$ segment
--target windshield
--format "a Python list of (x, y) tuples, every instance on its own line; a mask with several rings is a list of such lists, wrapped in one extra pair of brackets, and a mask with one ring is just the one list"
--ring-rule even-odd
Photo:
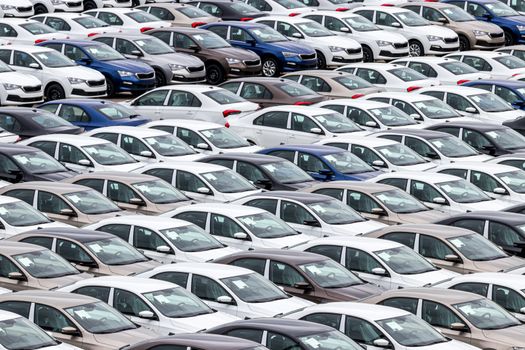
[(83, 27), (89, 29), (107, 27), (110, 25), (105, 22), (97, 18), (88, 15), (84, 17), (74, 18), (73, 17), (73, 21), (77, 22), (79, 24)]
[(424, 258), (405, 245), (404, 246), (377, 251), (374, 252), (384, 263), (397, 273), (405, 275), (419, 274), (437, 270), (437, 268)]
[(502, 180), (512, 191), (519, 193), (525, 193), (525, 171), (521, 170), (512, 171), (495, 174), (498, 178)]
[(317, 95), (317, 93), (307, 87), (295, 82), (287, 82), (280, 84), (276, 85), (277, 88), (283, 91), (288, 95), (294, 97), (306, 96)]
[(525, 137), (519, 133), (512, 129), (508, 128), (503, 128), (499, 129), (495, 129), (487, 132), (484, 134), (486, 135), (499, 146), (507, 150), (519, 149), (520, 148), (525, 148)]
[[(341, 349), (348, 350), (362, 350), (363, 348), (352, 340), (342, 333), (338, 331), (332, 331), (304, 336), (298, 337), (299, 340), (304, 347), (308, 350), (337, 350)], [(289, 349), (298, 349), (298, 347), (289, 347)]]
[(84, 49), (96, 60), (102, 61), (121, 60), (127, 59), (121, 54), (109, 46), (105, 45), (94, 45), (92, 46), (84, 46)]
[(304, 8), (308, 7), (304, 4), (298, 1), (294, 0), (275, 0), (275, 2), (279, 4), (285, 8), (287, 9)]
[(390, 106), (386, 107), (370, 109), (369, 112), (383, 124), (387, 126), (399, 126), (412, 125), (417, 124), (414, 119), (399, 109), (395, 107)]
[(338, 171), (345, 174), (358, 174), (362, 173), (375, 171), (372, 167), (358, 157), (352, 153), (348, 151), (344, 151), (325, 155), (324, 158), (327, 162)]
[(81, 212), (88, 215), (103, 214), (119, 211), (121, 210), (116, 204), (100, 193), (94, 190), (90, 189), (90, 190), (74, 192), (64, 194), (64, 197), (76, 208)]
[(16, 255), (12, 256), (30, 275), (36, 278), (54, 278), (71, 275), (79, 274), (79, 271), (74, 268), (69, 262), (57, 254), (49, 250), (45, 249)]
[(521, 60), (521, 59), (511, 55), (504, 55), (506, 56), (498, 57), (494, 57), (494, 60), (498, 62), (506, 67), (510, 69), (515, 69), (524, 68), (525, 66), (525, 61)]
[(209, 314), (215, 312), (197, 297), (183, 288), (177, 287), (178, 288), (173, 288), (146, 293), (142, 294), (148, 301), (152, 303), (154, 307), (166, 317), (175, 318), (192, 317), (200, 315)]
[(307, 36), (312, 37), (320, 37), (335, 36), (330, 31), (320, 24), (312, 21), (313, 22), (296, 23), (297, 27)]
[(438, 119), (455, 118), (460, 116), (455, 110), (443, 101), (438, 99), (434, 99), (430, 100), (426, 100), (414, 102), (414, 104), (420, 111), (422, 113), (427, 117), (431, 119)]
[(186, 252), (199, 252), (226, 247), (212, 236), (196, 225), (188, 225), (160, 230), (161, 233), (179, 250)]
[(134, 43), (138, 45), (142, 50), (151, 55), (156, 55), (174, 53), (175, 51), (169, 46), (165, 43), (159, 39), (153, 37), (151, 38), (147, 38), (135, 40)]
[(117, 265), (125, 265), (148, 261), (148, 259), (137, 250), (126, 242), (119, 238), (111, 238), (87, 242), (86, 241), (85, 246), (101, 261), (105, 264), (110, 266)]
[(94, 107), (97, 111), (105, 116), (111, 120), (119, 120), (123, 119), (132, 118), (138, 116), (135, 111), (125, 106), (116, 103), (112, 104), (106, 101), (104, 104), (97, 105)]
[(351, 90), (368, 88), (373, 87), (373, 85), (367, 81), (361, 78), (354, 75), (346, 75), (342, 76), (334, 77), (333, 80), (347, 88)]
[(401, 345), (408, 347), (417, 347), (428, 346), (439, 343), (443, 343), (448, 341), (442, 334), (432, 327), (426, 322), (414, 315), (410, 314), (407, 315), (376, 321), (378, 325), (382, 327), (392, 338)]
[(213, 32), (208, 33), (201, 33), (192, 35), (192, 39), (193, 39), (201, 46), (205, 48), (212, 49), (230, 47), (232, 46), (225, 40)]
[(15, 161), (22, 167), (32, 174), (47, 174), (59, 172), (66, 172), (67, 170), (63, 165), (53, 158), (46, 153), (42, 152), (30, 152), (28, 153), (16, 154), (12, 156)]
[(506, 257), (509, 255), (506, 254), (490, 241), (478, 234), (475, 233), (462, 236), (448, 238), (447, 241), (449, 242), (464, 255), (467, 259), (475, 261), (489, 261)]
[(474, 68), (462, 62), (447, 62), (443, 63), (437, 64), (442, 67), (451, 73), (455, 75), (460, 75), (465, 74), (476, 73), (479, 71)]
[(14, 71), (14, 70), (10, 68), (7, 64), (2, 61), (0, 61), (0, 73), (6, 72), (10, 72)]
[(94, 334), (109, 334), (137, 328), (131, 321), (110, 306), (102, 302), (91, 303), (64, 309), (72, 317), (87, 331)]
[(441, 11), (451, 20), (457, 22), (475, 21), (477, 19), (471, 15), (467, 12), (460, 8), (456, 6), (452, 6), (450, 7), (442, 8)]
[(136, 161), (127, 153), (113, 143), (108, 142), (108, 143), (97, 144), (88, 146), (83, 146), (82, 149), (98, 163), (102, 165), (120, 165), (132, 163), (136, 163)]
[(156, 22), (161, 21), (159, 18), (146, 12), (142, 11), (133, 11), (135, 12), (130, 12), (125, 14), (125, 15), (133, 20), (138, 23)]
[(275, 30), (267, 26), (263, 26), (265, 27), (258, 27), (249, 31), (249, 33), (253, 35), (257, 39), (267, 43), (284, 41), (288, 41), (288, 39), (281, 34)]
[(359, 131), (363, 131), (360, 127), (352, 121), (342, 115), (338, 113), (329, 113), (331, 114), (317, 115), (313, 116), (314, 119), (321, 124), (324, 128), (330, 132), (335, 133), (345, 133)]
[(387, 191), (377, 192), (372, 195), (376, 198), (390, 210), (393, 212), (401, 214), (413, 213), (430, 210), (420, 202), (409, 194), (399, 189), (393, 189)]
[(222, 282), (238, 297), (245, 302), (250, 303), (260, 303), (269, 302), (277, 300), (288, 299), (289, 297), (279, 288), (271, 282), (262, 276), (256, 273), (248, 274), (221, 279)]
[(49, 335), (33, 323), (22, 317), (0, 321), (0, 345), (7, 350), (27, 350), (58, 346), (59, 342), (54, 339)]
[(423, 26), (430, 25), (430, 24), (427, 20), (415, 13), (411, 11), (407, 11), (405, 12), (401, 12), (393, 14), (404, 24), (408, 26)]
[(190, 18), (209, 17), (210, 17), (210, 14), (196, 7), (192, 6), (183, 6), (185, 7), (180, 7), (176, 8), (176, 10), (182, 13), (186, 16)]
[(353, 285), (364, 284), (358, 277), (336, 262), (330, 259), (326, 260), (299, 265), (299, 268), (309, 276), (315, 283), (324, 288), (345, 288)]
[(39, 35), (43, 34), (56, 33), (57, 31), (51, 27), (45, 24), (36, 21), (34, 22), (33, 22), (21, 24), (19, 26), (24, 29), (30, 33), (34, 35)]
[(361, 16), (351, 16), (353, 17), (348, 17), (343, 19), (343, 21), (347, 23), (353, 30), (358, 31), (364, 32), (369, 31), (373, 31), (382, 30), (366, 18)]
[(407, 67), (402, 67), (404, 68), (397, 68), (388, 70), (388, 72), (405, 82), (408, 82), (422, 80), (426, 80), (429, 78), (422, 74), (412, 69)]
[(421, 156), (406, 146), (401, 144), (392, 144), (387, 146), (376, 147), (375, 149), (382, 155), (391, 163), (398, 166), (405, 166), (412, 165), (421, 164), (426, 162)]
[(54, 128), (65, 126), (72, 126), (72, 124), (65, 120), (59, 117), (54, 114), (46, 112), (39, 112), (39, 114), (31, 117), (32, 120), (41, 127), (45, 129), (49, 129)]
[(182, 201), (188, 200), (188, 198), (181, 192), (163, 180), (158, 179), (154, 180), (135, 183), (133, 183), (132, 187), (137, 190), (152, 203), (159, 204), (176, 203)]
[(163, 156), (180, 156), (192, 154), (196, 153), (191, 147), (184, 142), (171, 134), (162, 135), (144, 138), (145, 142), (158, 153)]
[(512, 8), (516, 10), (516, 11), (525, 12), (525, 1), (523, 0), (514, 0), (516, 1), (512, 1)]
[(0, 218), (12, 226), (19, 227), (32, 226), (42, 224), (46, 224), (51, 222), (47, 217), (40, 212), (36, 210), (30, 205), (25, 202), (21, 201), (15, 201), (8, 203), (0, 204)]
[(341, 225), (364, 221), (365, 219), (359, 215), (356, 211), (339, 201), (334, 199), (335, 200), (330, 200), (317, 202), (308, 204), (307, 207), (314, 211), (316, 215), (320, 217), (322, 221), (332, 225)]
[(454, 158), (455, 157), (465, 157), (478, 155), (479, 153), (473, 148), (466, 143), (455, 137), (449, 136), (445, 136), (441, 137), (427, 139), (433, 146), (439, 150), (439, 152), (448, 157)]
[(498, 1), (496, 1), (489, 3), (485, 3), (485, 7), (497, 17), (505, 17), (516, 16), (520, 16), (520, 14), (516, 11), (507, 5), (503, 3)]
[(245, 147), (249, 147), (250, 145), (247, 141), (236, 133), (233, 132), (223, 127), (200, 131), (202, 135), (215, 146), (219, 148), (227, 149)]
[(208, 97), (217, 103), (221, 105), (238, 103), (243, 102), (247, 102), (242, 97), (238, 96), (231, 92), (227, 90), (222, 89), (220, 90), (216, 90), (204, 92), (202, 94)]
[(313, 181), (313, 178), (309, 175), (303, 170), (293, 163), (288, 161), (278, 161), (273, 163), (261, 164), (261, 167), (274, 177), (277, 181), (285, 184), (289, 184), (307, 182)]
[(299, 234), (296, 231), (282, 220), (270, 213), (265, 212), (256, 214), (241, 216), (237, 218), (247, 229), (257, 237), (264, 239), (280, 238)]
[(33, 54), (40, 62), (42, 64), (47, 67), (52, 68), (57, 68), (72, 67), (77, 65), (75, 63), (67, 57), (62, 54), (58, 52), (53, 50), (53, 51), (38, 52)]
[(480, 299), (466, 302), (453, 305), (453, 307), (461, 313), (470, 322), (476, 327), (480, 329), (489, 330), (502, 329), (520, 325), (521, 323), (508, 312), (495, 303), (487, 299)]
[(453, 201), (459, 203), (474, 203), (491, 200), (492, 199), (481, 190), (477, 187), (463, 179), (457, 179), (459, 180), (448, 181), (435, 184), (440, 189)]
[(231, 170), (224, 170), (214, 171), (202, 174), (203, 178), (213, 187), (218, 191), (224, 193), (236, 193), (255, 190), (256, 188), (242, 176)]

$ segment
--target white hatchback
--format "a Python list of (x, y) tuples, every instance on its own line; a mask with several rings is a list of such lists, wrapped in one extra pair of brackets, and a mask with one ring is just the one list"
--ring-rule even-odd
[(445, 57), (454, 59), (465, 63), (479, 71), (484, 72), (491, 75), (493, 79), (507, 79), (525, 73), (525, 62), (519, 58), (509, 54), (501, 52), (475, 50), (471, 51), (463, 51), (459, 53), (450, 54)]
[(33, 45), (48, 40), (61, 40), (70, 38), (66, 34), (60, 33), (48, 26), (32, 19), (14, 18), (0, 18), (0, 24), (3, 28), (0, 34), (0, 39), (6, 40), (8, 44), (27, 45)]
[(117, 27), (123, 32), (135, 34), (139, 34), (149, 30), (171, 27), (171, 23), (167, 21), (163, 21), (153, 15), (141, 10), (126, 8), (102, 8), (100, 9), (96, 9), (85, 11), (84, 14), (95, 17), (105, 22), (109, 25)]
[(118, 27), (111, 26), (101, 20), (85, 14), (66, 12), (60, 12), (56, 13), (47, 13), (41, 14), (31, 17), (31, 19), (45, 24), (59, 32), (66, 34), (72, 38), (85, 40), (98, 34), (115, 33), (119, 32)]

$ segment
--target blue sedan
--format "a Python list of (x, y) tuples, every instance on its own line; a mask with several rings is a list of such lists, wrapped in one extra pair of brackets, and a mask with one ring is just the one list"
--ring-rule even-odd
[(474, 81), (470, 81), (462, 84), (462, 86), (466, 86), (478, 88), (486, 90), (494, 93), (512, 105), (516, 109), (525, 110), (525, 81), (497, 80), (476, 80)]

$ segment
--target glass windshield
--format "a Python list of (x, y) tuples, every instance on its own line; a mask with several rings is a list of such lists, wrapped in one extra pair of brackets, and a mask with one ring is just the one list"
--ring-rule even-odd
[(520, 16), (520, 14), (516, 11), (507, 5), (503, 3), (498, 1), (496, 1), (489, 3), (485, 3), (485, 7), (497, 17), (505, 17), (516, 16)]
[(176, 10), (182, 13), (186, 16), (190, 18), (209, 17), (210, 17), (210, 14), (196, 7), (192, 6), (184, 6), (186, 7), (182, 7), (176, 8)]
[(324, 201), (312, 203), (306, 205), (320, 217), (322, 221), (332, 225), (338, 225), (349, 224), (364, 221), (364, 218), (360, 216), (357, 212), (352, 209), (338, 200), (327, 200), (329, 201)]
[(203, 178), (213, 187), (218, 191), (224, 193), (235, 193), (255, 190), (256, 188), (242, 176), (231, 170), (227, 169), (228, 170), (222, 170), (205, 173), (202, 174)]
[(515, 0), (517, 1), (512, 1), (512, 8), (516, 10), (517, 11), (521, 12), (525, 12), (525, 1), (523, 0)]
[(525, 148), (525, 137), (520, 134), (514, 130), (509, 128), (502, 128), (500, 129), (496, 129), (486, 132), (485, 136), (487, 136), (499, 146), (507, 150), (519, 149), (520, 148)]
[(196, 41), (199, 45), (205, 48), (212, 49), (230, 47), (232, 46), (225, 40), (213, 32), (208, 33), (201, 33), (192, 35), (192, 39)]
[(506, 254), (490, 241), (478, 234), (476, 233), (446, 239), (468, 259), (475, 261), (489, 261), (502, 258), (509, 256)]
[(236, 217), (251, 233), (260, 238), (266, 239), (279, 238), (298, 234), (295, 230), (283, 221), (272, 214), (266, 212), (255, 214)]
[(365, 80), (359, 77), (352, 75), (346, 75), (342, 76), (334, 77), (333, 80), (347, 88), (351, 90), (368, 88), (373, 86), (372, 84)]
[(163, 156), (180, 156), (192, 154), (195, 154), (195, 151), (191, 148), (184, 142), (171, 134), (162, 135), (144, 138), (145, 142), (158, 153)]
[(433, 344), (443, 343), (448, 341), (444, 336), (426, 322), (414, 315), (409, 314), (407, 315), (376, 321), (392, 338), (401, 345), (408, 347), (416, 347), (429, 346)]
[(133, 163), (137, 162), (127, 153), (113, 143), (108, 142), (108, 143), (97, 144), (88, 146), (84, 146), (81, 148), (98, 163), (102, 165), (119, 165)]
[(525, 171), (521, 170), (512, 171), (495, 174), (498, 178), (502, 180), (512, 191), (519, 193), (525, 193)]
[(222, 89), (220, 90), (216, 90), (204, 92), (202, 94), (208, 97), (217, 103), (221, 105), (238, 103), (247, 101), (242, 98), (243, 97), (238, 96), (231, 92), (227, 90)]
[(500, 63), (506, 67), (510, 69), (514, 69), (523, 68), (525, 67), (525, 61), (522, 60), (514, 56), (510, 55), (506, 56), (500, 57), (495, 57), (494, 60)]
[(100, 193), (94, 190), (87, 190), (85, 191), (81, 191), (64, 194), (64, 197), (76, 208), (81, 212), (88, 215), (103, 214), (122, 210), (115, 204)]
[(232, 2), (230, 6), (236, 12), (243, 15), (256, 14), (261, 13), (258, 10), (250, 5), (246, 4), (242, 2)]
[(157, 179), (159, 180), (146, 181), (132, 184), (132, 187), (137, 190), (152, 203), (159, 204), (176, 203), (182, 201), (188, 200), (188, 198), (181, 192), (163, 180)]
[(340, 349), (349, 350), (362, 350), (363, 348), (352, 340), (342, 333), (338, 331), (334, 330), (334, 331), (327, 332), (302, 336), (298, 338), (303, 346), (308, 350), (336, 350)]
[(216, 147), (225, 149), (245, 147), (249, 147), (250, 145), (247, 141), (236, 133), (231, 131), (226, 128), (220, 127), (201, 131), (202, 135)]
[(358, 31), (364, 32), (369, 31), (373, 31), (382, 30), (373, 23), (364, 17), (360, 16), (351, 16), (353, 17), (348, 17), (343, 19), (344, 22), (350, 26), (353, 30)]
[(87, 242), (84, 244), (97, 258), (105, 264), (110, 266), (119, 265), (125, 265), (148, 261), (148, 259), (137, 250), (126, 242), (117, 237)]
[(275, 2), (279, 4), (285, 8), (287, 9), (304, 8), (308, 7), (304, 4), (298, 1), (294, 0), (275, 0)]
[(447, 136), (428, 139), (428, 141), (444, 155), (451, 158), (458, 157), (466, 157), (480, 154), (477, 151), (466, 143), (455, 137)]
[(225, 246), (212, 236), (196, 225), (188, 225), (186, 226), (182, 226), (160, 230), (161, 233), (178, 249), (185, 252), (199, 252), (222, 248)]
[(147, 38), (135, 40), (134, 43), (138, 45), (142, 50), (151, 55), (169, 54), (175, 52), (172, 48), (159, 39), (153, 37), (151, 38)]
[(79, 274), (79, 271), (74, 268), (70, 263), (57, 254), (49, 250), (45, 249), (16, 255), (12, 256), (23, 268), (27, 273), (36, 278), (54, 278), (71, 275)]
[(142, 295), (160, 312), (166, 317), (175, 318), (184, 318), (213, 313), (214, 311), (197, 297), (183, 288), (179, 287), (177, 288), (173, 288), (146, 293)]
[(131, 118), (138, 116), (138, 114), (133, 110), (125, 106), (116, 103), (112, 104), (107, 102), (103, 103), (105, 104), (97, 105), (94, 107), (97, 111), (105, 116), (111, 120), (117, 120)]
[(51, 68), (55, 68), (72, 67), (77, 65), (75, 63), (67, 57), (62, 54), (58, 52), (53, 50), (53, 51), (38, 52), (33, 54), (40, 62), (42, 64), (47, 67)]
[(312, 21), (313, 22), (296, 23), (297, 27), (307, 36), (312, 37), (322, 37), (335, 36), (330, 31), (320, 24)]
[(7, 64), (2, 61), (0, 61), (0, 73), (6, 72), (10, 72), (14, 71), (14, 70), (10, 68)]
[(94, 334), (108, 334), (117, 333), (126, 330), (138, 328), (130, 320), (108, 305), (102, 302), (97, 302), (88, 304), (82, 305), (64, 309), (71, 316), (87, 331)]
[(249, 31), (251, 35), (252, 35), (259, 40), (260, 40), (267, 43), (284, 41), (288, 41), (288, 39), (281, 34), (275, 30), (267, 26), (263, 26), (265, 27), (258, 27)]
[(317, 93), (310, 89), (298, 83), (292, 82), (288, 83), (288, 82), (280, 84), (279, 85), (278, 83), (277, 88), (283, 91), (288, 95), (294, 97), (306, 96), (317, 95)]
[(398, 247), (373, 252), (377, 256), (387, 265), (393, 270), (398, 273), (404, 275), (419, 274), (437, 270), (437, 268), (424, 258), (405, 245)]
[(420, 111), (422, 113), (427, 117), (431, 119), (438, 119), (455, 118), (460, 116), (454, 109), (447, 104), (441, 100), (437, 99), (433, 99), (431, 100), (426, 100), (415, 102), (414, 104)]
[(84, 46), (84, 49), (96, 60), (102, 61), (121, 60), (125, 60), (126, 58), (118, 52), (109, 46), (105, 45), (94, 45), (92, 46)]
[(457, 310), (475, 326), (480, 329), (489, 330), (502, 329), (520, 325), (521, 323), (508, 312), (495, 303), (487, 299), (480, 299), (452, 305)]
[(262, 276), (256, 273), (251, 273), (249, 274), (220, 279), (237, 297), (238, 297), (245, 302), (250, 303), (260, 303), (269, 302), (277, 300), (288, 299), (289, 297), (279, 288)]
[(420, 80), (425, 80), (429, 78), (420, 73), (410, 68), (406, 67), (403, 68), (397, 68), (388, 70), (388, 72), (405, 82), (408, 82)]
[(286, 184), (299, 183), (304, 182), (308, 182), (313, 181), (312, 177), (303, 170), (293, 163), (288, 161), (280, 161), (272, 163), (262, 164), (261, 163), (261, 167), (269, 173), (279, 182)]
[(22, 317), (0, 321), (0, 345), (7, 350), (29, 350), (47, 347), (54, 347), (59, 345), (59, 342), (54, 339), (49, 335), (33, 323)]
[(453, 201), (459, 203), (474, 203), (491, 200), (492, 199), (481, 190), (477, 187), (463, 179), (459, 179), (457, 180), (449, 181), (438, 183), (435, 185), (444, 192)]
[(19, 24), (20, 27), (24, 29), (30, 33), (34, 35), (39, 35), (43, 34), (56, 33), (57, 31), (51, 27), (45, 24), (35, 21), (36, 22), (31, 22), (27, 23)]
[(423, 26), (430, 25), (430, 24), (427, 20), (415, 13), (411, 11), (407, 11), (405, 12), (401, 12), (393, 14), (404, 24), (408, 26)]
[(400, 144), (394, 144), (378, 147), (374, 148), (382, 155), (391, 163), (398, 166), (405, 166), (412, 165), (421, 164), (426, 162), (421, 156), (404, 145)]
[(460, 75), (465, 74), (476, 73), (479, 71), (474, 68), (462, 62), (447, 62), (443, 63), (437, 64), (442, 67), (451, 73), (455, 75)]
[(317, 115), (312, 117), (324, 127), (324, 128), (330, 132), (335, 133), (345, 133), (359, 131), (363, 131), (360, 127), (352, 121), (342, 115), (338, 113), (329, 113), (331, 114)]
[(451, 20), (457, 22), (475, 21), (477, 19), (471, 15), (467, 12), (460, 8), (456, 6), (452, 6), (450, 7), (442, 8), (441, 11)]
[(387, 126), (399, 126), (412, 125), (417, 124), (415, 120), (411, 117), (399, 109), (395, 107), (389, 106), (391, 107), (386, 107), (370, 109), (369, 112), (383, 124)]
[(413, 213), (430, 210), (424, 205), (405, 191), (398, 189), (394, 189), (386, 191), (373, 193), (375, 198), (376, 198), (390, 210), (396, 213), (403, 214), (409, 213)]
[(15, 161), (22, 167), (32, 174), (46, 174), (60, 172), (64, 172), (68, 170), (65, 167), (55, 159), (50, 156), (46, 153), (42, 152), (29, 152), (27, 153), (17, 154), (12, 156)]
[(325, 155), (323, 158), (333, 167), (338, 171), (345, 174), (356, 174), (375, 171), (374, 169), (358, 157), (352, 153), (348, 151), (344, 151)]
[(28, 204), (22, 201), (15, 201), (7, 203), (0, 204), (0, 218), (12, 226), (19, 227), (31, 226), (36, 225), (50, 223), (51, 221), (44, 215), (38, 211)]
[(159, 18), (146, 12), (142, 11), (137, 11), (133, 12), (130, 12), (125, 14), (125, 15), (133, 20), (138, 23), (142, 23), (153, 22), (161, 21)]
[(90, 16), (86, 15), (85, 17), (73, 18), (73, 21), (77, 22), (79, 24), (83, 27), (89, 29), (107, 27), (110, 25), (105, 22), (97, 18)]
[(72, 124), (65, 120), (51, 113), (44, 112), (40, 112), (38, 115), (30, 117), (34, 122), (40, 126), (45, 129), (49, 129), (54, 128), (65, 126), (72, 126)]
[(299, 268), (309, 276), (315, 283), (324, 288), (345, 288), (353, 285), (364, 284), (358, 277), (336, 262), (330, 259), (299, 265)]

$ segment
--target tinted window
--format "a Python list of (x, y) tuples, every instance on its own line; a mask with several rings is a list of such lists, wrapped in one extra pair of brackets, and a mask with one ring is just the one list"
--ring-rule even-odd
[(398, 232), (393, 232), (382, 236), (381, 238), (397, 242), (405, 245), (411, 248), (412, 249), (414, 249), (415, 243), (416, 234), (414, 233)]
[(207, 213), (205, 212), (184, 212), (174, 216), (174, 218), (187, 221), (193, 223), (198, 226), (204, 229), (206, 228)]
[(187, 285), (189, 275), (188, 273), (178, 272), (164, 272), (156, 275), (151, 278), (166, 281), (177, 284), (178, 285), (185, 288)]
[(400, 309), (409, 312), (416, 315), (418, 303), (418, 299), (410, 298), (391, 298), (385, 300), (380, 303), (382, 305), (388, 306)]
[(73, 293), (80, 294), (96, 298), (103, 301), (107, 303), (109, 300), (110, 288), (108, 287), (94, 286), (85, 286), (87, 287), (82, 287), (77, 289), (73, 291)]
[(245, 205), (250, 206), (256, 207), (262, 209), (263, 209), (273, 214), (276, 214), (277, 206), (277, 200), (271, 199), (255, 199), (245, 203)]
[(249, 269), (258, 273), (262, 275), (264, 275), (266, 260), (262, 259), (245, 258), (243, 259), (239, 259), (234, 261), (230, 263), (232, 265), (241, 267)]
[(473, 293), (478, 294), (486, 297), (488, 292), (488, 284), (482, 283), (461, 283), (451, 287), (450, 289), (458, 290)]
[(101, 227), (96, 230), (105, 232), (110, 233), (128, 242), (129, 238), (131, 226), (130, 225), (116, 224), (109, 224), (111, 225), (106, 225)]

